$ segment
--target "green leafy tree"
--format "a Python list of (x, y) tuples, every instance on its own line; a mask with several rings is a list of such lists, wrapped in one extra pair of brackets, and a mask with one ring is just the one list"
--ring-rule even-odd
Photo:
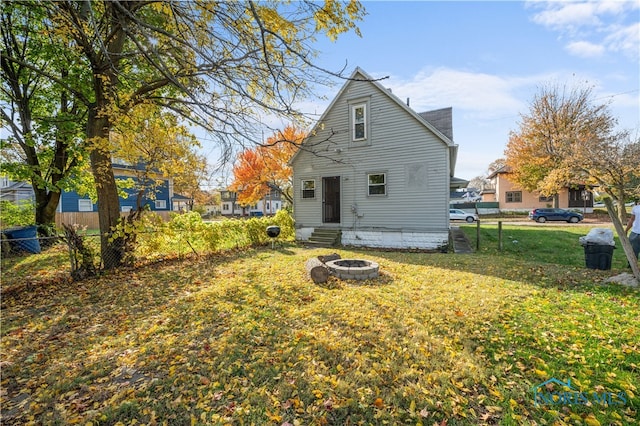
[[(289, 120), (302, 119), (303, 115), (293, 105), (311, 93), (313, 84), (326, 82), (327, 74), (312, 63), (316, 52), (311, 46), (316, 37), (323, 34), (332, 39), (345, 32), (357, 29), (356, 22), (364, 16), (364, 9), (358, 1), (352, 0), (345, 3), (328, 0), (323, 2), (307, 1), (294, 2), (266, 1), (257, 2), (163, 1), (151, 2), (115, 0), (91, 1), (28, 2), (28, 9), (37, 9), (57, 46), (66, 46), (67, 60), (75, 67), (82, 68), (89, 81), (60, 80), (37, 63), (29, 62), (29, 68), (52, 83), (63, 87), (84, 105), (87, 111), (86, 138), (98, 199), (103, 264), (107, 268), (118, 266), (122, 259), (122, 242), (109, 236), (119, 220), (118, 194), (113, 173), (109, 135), (111, 128), (137, 105), (152, 103), (172, 111), (209, 130), (227, 153), (235, 143), (260, 140), (253, 136), (265, 113), (285, 117)], [(15, 64), (22, 60), (10, 55), (7, 60)]]
[(9, 136), (1, 141), (2, 172), (17, 181), (30, 181), (35, 195), (35, 223), (41, 225), (41, 230), (49, 230), (55, 222), (55, 214), (60, 198), (61, 190), (74, 188), (74, 176), (80, 175), (86, 163), (82, 143), (82, 135), (86, 122), (86, 108), (61, 86), (51, 81), (83, 80), (78, 72), (67, 60), (65, 47), (47, 31), (45, 10), (38, 8), (32, 8), (17, 2), (3, 2), (0, 12), (0, 30), (2, 45), (0, 59), (0, 116), (4, 125), (10, 130)]

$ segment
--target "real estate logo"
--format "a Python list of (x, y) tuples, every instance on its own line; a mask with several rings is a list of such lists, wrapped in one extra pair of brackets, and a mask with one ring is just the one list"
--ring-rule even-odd
[(617, 406), (626, 405), (629, 400), (628, 395), (624, 392), (605, 392), (601, 391), (583, 392), (574, 388), (571, 383), (571, 378), (564, 382), (555, 378), (550, 379), (533, 387), (534, 397), (534, 402), (536, 406), (545, 405), (582, 405), (597, 404), (609, 406)]

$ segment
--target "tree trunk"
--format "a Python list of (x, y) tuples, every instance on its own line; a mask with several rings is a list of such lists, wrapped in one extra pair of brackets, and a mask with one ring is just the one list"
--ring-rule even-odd
[(43, 188), (37, 188), (33, 184), (36, 204), (35, 209), (35, 221), (36, 225), (42, 226), (46, 229), (51, 225), (55, 225), (55, 217), (56, 211), (60, 198), (60, 192), (48, 191)]
[(94, 105), (90, 109), (87, 127), (87, 138), (91, 149), (90, 156), (92, 172), (94, 177), (97, 193), (98, 211), (101, 239), (101, 257), (104, 269), (111, 269), (121, 265), (123, 256), (122, 238), (111, 239), (113, 231), (120, 220), (120, 212), (119, 200), (108, 143), (110, 126), (106, 117), (99, 117), (98, 107)]
[(315, 284), (323, 283), (327, 282), (330, 274), (328, 269), (325, 264), (318, 259), (319, 258), (314, 257), (307, 260), (305, 264), (305, 268), (309, 276)]
[[(625, 232), (624, 227), (614, 208), (612, 200), (609, 198), (605, 198), (604, 200), (607, 210), (616, 230), (617, 233), (634, 276), (640, 282), (640, 270), (638, 266), (638, 262), (628, 237)], [(624, 208), (624, 204), (622, 204), (622, 208)], [(620, 209), (620, 204), (617, 205)]]

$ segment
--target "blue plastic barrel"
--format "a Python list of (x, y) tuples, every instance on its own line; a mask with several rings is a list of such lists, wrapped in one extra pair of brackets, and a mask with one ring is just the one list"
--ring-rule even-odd
[(8, 236), (10, 244), (17, 250), (22, 250), (36, 254), (41, 252), (41, 248), (37, 236), (37, 226), (26, 226), (24, 227), (12, 228), (4, 230), (3, 233)]

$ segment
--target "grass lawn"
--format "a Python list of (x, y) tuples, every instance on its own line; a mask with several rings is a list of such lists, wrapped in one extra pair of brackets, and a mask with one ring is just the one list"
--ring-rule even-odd
[[(382, 276), (365, 282), (344, 282), (332, 278), (327, 285), (317, 286), (305, 276), (304, 260), (333, 250), (309, 250), (293, 245), (274, 250), (264, 248), (158, 263), (134, 270), (126, 270), (75, 283), (54, 270), (66, 267), (64, 249), (47, 255), (45, 268), (34, 266), (33, 257), (2, 260), (2, 424), (140, 424), (321, 425), (390, 424), (459, 425), (498, 424), (613, 425), (635, 424), (640, 404), (640, 291), (600, 283), (605, 277), (627, 270), (622, 249), (615, 250), (611, 272), (585, 269), (584, 254), (576, 239), (588, 231), (586, 227), (510, 227), (505, 230), (504, 251), (497, 252), (497, 226), (483, 226), (480, 252), (468, 255), (415, 253), (363, 250), (334, 250), (342, 256), (372, 259), (380, 264)], [(570, 389), (553, 382), (538, 386), (551, 379), (570, 384)], [(475, 226), (462, 226), (475, 239)]]

